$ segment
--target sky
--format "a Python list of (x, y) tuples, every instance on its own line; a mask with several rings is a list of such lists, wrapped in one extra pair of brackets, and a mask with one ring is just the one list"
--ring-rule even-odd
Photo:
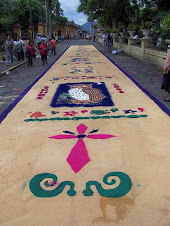
[(73, 20), (76, 24), (81, 25), (82, 25), (87, 22), (87, 18), (83, 13), (79, 13), (76, 11), (79, 4), (79, 0), (59, 0), (59, 1), (61, 4), (61, 8), (62, 8), (64, 12), (64, 16), (68, 18), (68, 22), (69, 21)]

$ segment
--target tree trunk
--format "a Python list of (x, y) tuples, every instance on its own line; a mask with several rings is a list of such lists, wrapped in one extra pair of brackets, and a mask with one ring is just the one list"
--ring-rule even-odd
[(46, 15), (46, 22), (47, 36), (48, 42), (49, 44), (49, 39), (51, 39), (51, 0), (45, 0)]

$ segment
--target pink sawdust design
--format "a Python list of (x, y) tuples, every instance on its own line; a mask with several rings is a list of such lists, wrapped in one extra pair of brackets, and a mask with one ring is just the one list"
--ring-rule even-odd
[(144, 112), (146, 110), (143, 108), (138, 108), (139, 111)]
[[(116, 137), (115, 135), (103, 134), (91, 134), (86, 136), (85, 133), (88, 127), (86, 125), (82, 124), (80, 124), (77, 128), (78, 133), (77, 137), (74, 133), (67, 131), (63, 131), (74, 135), (58, 135), (50, 137), (48, 138), (55, 139), (72, 139), (77, 138), (79, 139), (75, 145), (72, 149), (67, 159), (67, 161), (75, 173), (79, 172), (90, 160), (85, 144), (83, 139), (86, 137), (86, 138), (95, 139), (107, 139), (111, 138)], [(90, 133), (96, 132), (99, 130), (94, 130)]]
[(84, 142), (83, 139), (79, 139), (76, 144), (72, 149), (67, 159), (67, 163), (68, 162), (75, 173), (79, 172), (83, 166), (87, 164), (90, 160), (89, 155), (88, 157), (88, 153)]
[(96, 139), (106, 139), (114, 137), (115, 137), (117, 136), (106, 134), (97, 134), (95, 135), (88, 135), (87, 138)]

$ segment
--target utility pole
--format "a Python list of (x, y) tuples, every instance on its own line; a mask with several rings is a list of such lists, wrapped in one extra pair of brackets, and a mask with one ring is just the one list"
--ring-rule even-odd
[(49, 44), (49, 39), (51, 39), (51, 0), (45, 0), (45, 4), (46, 14), (46, 21), (47, 35), (48, 42)]

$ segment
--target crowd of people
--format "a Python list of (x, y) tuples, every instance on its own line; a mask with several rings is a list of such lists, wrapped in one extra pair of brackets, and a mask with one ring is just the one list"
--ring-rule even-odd
[(51, 50), (51, 54), (52, 56), (56, 55), (56, 46), (59, 40), (61, 40), (62, 43), (64, 40), (64, 36), (58, 37), (56, 36), (49, 40), (49, 46), (48, 43), (47, 37), (46, 37), (39, 34), (36, 37), (36, 45), (33, 40), (30, 40), (26, 46), (24, 42), (19, 36), (16, 40), (13, 40), (11, 36), (9, 34), (4, 44), (7, 55), (7, 66), (11, 65), (9, 64), (13, 65), (14, 57), (19, 61), (24, 59), (26, 56), (28, 59), (28, 66), (33, 66), (33, 59), (36, 58), (36, 54), (38, 52), (38, 50), (42, 60), (42, 65), (47, 64), (47, 55), (50, 50)]
[[(108, 51), (112, 51), (111, 50), (113, 46), (113, 41), (114, 43), (113, 39), (113, 35), (108, 33), (108, 34), (103, 33), (102, 38), (102, 42), (103, 46), (106, 46)], [(140, 39), (138, 35), (137, 34), (136, 32), (133, 37), (135, 45), (136, 43), (137, 45), (140, 41)]]
[(113, 45), (113, 37), (109, 34), (107, 34), (103, 33), (102, 38), (102, 42), (103, 46), (107, 46), (107, 50), (110, 51)]

